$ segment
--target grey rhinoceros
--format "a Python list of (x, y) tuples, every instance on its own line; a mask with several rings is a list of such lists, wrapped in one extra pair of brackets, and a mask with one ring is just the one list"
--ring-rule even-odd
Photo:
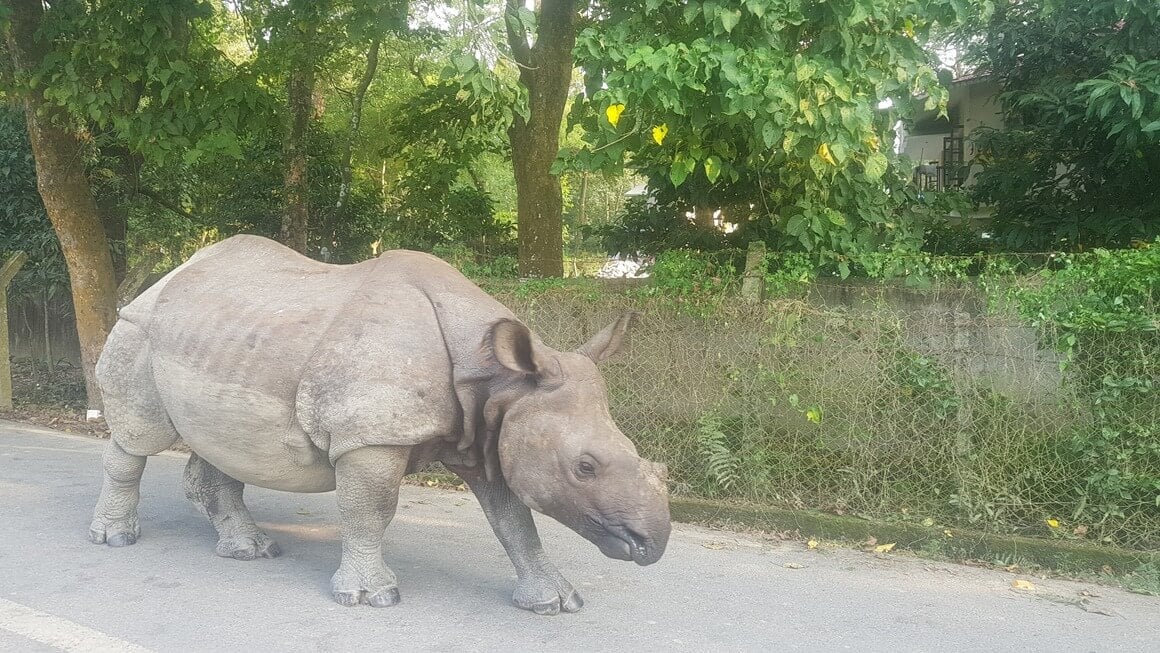
[(112, 436), (104, 456), (104, 482), (89, 533), (92, 542), (124, 547), (137, 541), (139, 484), (147, 459), (181, 440), (193, 451), (183, 477), (186, 494), (218, 531), (217, 554), (245, 560), (279, 555), (278, 546), (258, 528), (242, 501), (244, 484), (292, 492), (336, 492), (342, 539), (342, 561), (332, 580), (333, 597), (343, 605), (389, 606), (400, 600), (396, 578), (381, 556), (383, 533), (394, 514), (403, 475), (438, 460), (467, 481), (518, 573), (514, 603), (539, 613), (579, 610), (583, 600), (545, 555), (529, 508), (548, 514), (596, 544), (606, 556), (648, 565), (662, 557), (671, 529), (664, 467), (642, 459), (610, 417), (604, 384), (595, 364), (618, 350), (633, 314), (624, 314), (573, 353), (549, 349), (505, 308), (442, 260), (417, 252), (393, 251), (354, 266), (314, 262), (274, 242), (254, 236), (237, 236), (203, 249), (122, 309), (96, 369)]

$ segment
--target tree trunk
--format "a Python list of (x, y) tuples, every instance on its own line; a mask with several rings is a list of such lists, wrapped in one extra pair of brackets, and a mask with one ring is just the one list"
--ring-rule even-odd
[(365, 97), (377, 71), (381, 39), (376, 37), (372, 42), (368, 51), (366, 68), (353, 94), (348, 133), (343, 152), (343, 159), (340, 170), (341, 179), (334, 209), (328, 219), (324, 231), (324, 236), (332, 251), (337, 245), (337, 227), (341, 223), (352, 184), (352, 162), (354, 145), (360, 128), (361, 118)]
[(514, 58), (520, 65), (520, 82), (528, 90), (529, 120), (516, 116), (509, 130), (517, 195), (517, 217), (520, 273), (525, 276), (550, 277), (563, 275), (562, 209), (563, 202), (560, 179), (549, 171), (559, 151), (559, 135), (573, 69), (572, 49), (575, 43), (577, 10), (575, 0), (540, 0), (536, 42), (529, 46), (527, 31), (518, 18), (518, 11), (524, 4), (516, 0), (508, 0), (505, 19), (509, 42)]
[(128, 205), (131, 197), (135, 194), (142, 158), (140, 154), (135, 154), (121, 144), (112, 144), (102, 149), (102, 154), (116, 178), (115, 190), (111, 190), (96, 198), (97, 206), (110, 247), (116, 283), (120, 284), (124, 279), (128, 268), (127, 257), (127, 227)]
[(313, 97), (315, 82), (315, 70), (314, 43), (318, 28), (308, 0), (297, 0), (290, 3), (292, 23), (289, 28), (293, 33), (294, 54), (291, 59), (288, 83), (288, 122), (283, 151), (285, 164), (284, 185), (285, 206), (279, 236), (279, 241), (298, 252), (305, 253), (309, 223), (308, 147), (307, 138), (314, 110)]
[[(60, 242), (70, 279), (89, 409), (101, 409), (102, 400), (95, 378), (95, 367), (106, 338), (116, 319), (114, 270), (107, 239), (83, 166), (82, 146), (76, 136), (56, 126), (69, 123), (54, 107), (41, 102), (34, 92), (23, 97), (27, 126), (36, 166), (38, 189), (48, 216)], [(17, 75), (23, 79), (36, 67), (47, 49), (34, 38), (43, 16), (43, 6), (40, 0), (16, 0), (9, 3), (11, 21), (7, 36), (8, 47)]]

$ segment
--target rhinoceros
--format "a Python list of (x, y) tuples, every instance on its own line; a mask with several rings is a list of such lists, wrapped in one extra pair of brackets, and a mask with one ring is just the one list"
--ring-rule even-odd
[(604, 555), (646, 566), (662, 558), (671, 528), (664, 466), (643, 459), (610, 417), (605, 385), (595, 364), (616, 353), (635, 314), (624, 313), (573, 353), (550, 349), (509, 311), (445, 262), (426, 254), (399, 249), (354, 265), (321, 264), (260, 236), (236, 236), (201, 250), (121, 310), (96, 368), (111, 435), (103, 460), (103, 484), (89, 532), (90, 541), (116, 547), (134, 544), (140, 535), (137, 511), (140, 480), (148, 457), (182, 440), (192, 452), (184, 473), (185, 493), (218, 532), (217, 555), (245, 560), (279, 555), (278, 545), (258, 528), (243, 502), (244, 484), (292, 492), (336, 492), (343, 556), (331, 583), (334, 599), (344, 605), (390, 606), (400, 601), (396, 577), (383, 560), (383, 533), (395, 513), (402, 476), (437, 460), (462, 477), (470, 487), (517, 571), (514, 604), (541, 614), (577, 611), (584, 602), (544, 553), (530, 510), (555, 518), (598, 546)]

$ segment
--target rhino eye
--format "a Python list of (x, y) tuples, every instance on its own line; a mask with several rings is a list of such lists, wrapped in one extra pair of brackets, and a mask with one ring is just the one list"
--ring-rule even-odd
[(595, 476), (596, 468), (592, 462), (588, 460), (580, 460), (576, 465), (576, 473), (579, 478), (591, 478)]

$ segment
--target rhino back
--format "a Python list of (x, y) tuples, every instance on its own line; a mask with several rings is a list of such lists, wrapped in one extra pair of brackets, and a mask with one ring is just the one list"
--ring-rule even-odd
[(295, 417), (295, 394), (304, 369), (329, 326), (336, 318), (374, 262), (351, 266), (334, 266), (314, 262), (268, 240), (255, 237), (233, 237), (202, 252), (167, 279), (162, 287), (140, 307), (152, 349), (154, 378), (167, 413), (182, 438), (197, 453), (228, 474), (245, 482), (286, 490), (326, 490), (333, 486), (333, 472), (324, 455), (302, 430)]

